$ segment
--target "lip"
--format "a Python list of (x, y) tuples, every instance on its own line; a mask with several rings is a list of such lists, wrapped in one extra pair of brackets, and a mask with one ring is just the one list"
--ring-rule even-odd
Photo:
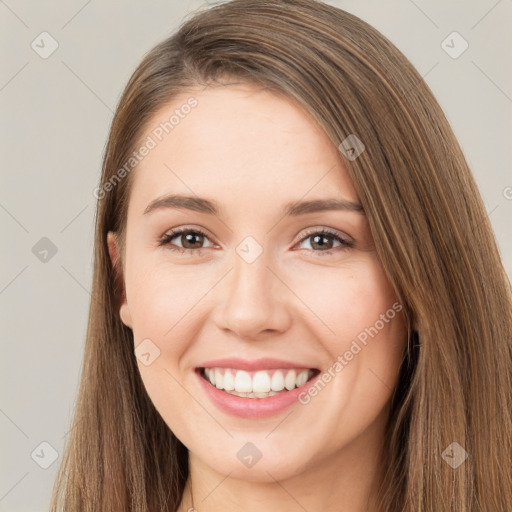
[(225, 359), (220, 359), (203, 362), (196, 368), (227, 368), (253, 371), (271, 369), (316, 369), (314, 367), (279, 359), (271, 358), (262, 358), (250, 361), (237, 358), (223, 358)]
[[(199, 380), (200, 384), (211, 401), (220, 411), (227, 413), (231, 415), (249, 419), (257, 419), (264, 418), (276, 415), (296, 403), (300, 394), (306, 391), (311, 386), (312, 386), (321, 372), (320, 371), (304, 384), (293, 390), (264, 398), (245, 398), (230, 394), (217, 388), (204, 378), (201, 372), (203, 367), (199, 367), (194, 372)], [(312, 368), (301, 365), (295, 366), (287, 366), (293, 368)], [(254, 364), (251, 363), (250, 368), (246, 367), (237, 369), (246, 369), (250, 370), (254, 369)], [(216, 367), (221, 367), (220, 360), (215, 362)], [(266, 368), (268, 369), (276, 367), (273, 365)], [(227, 365), (226, 367), (233, 368), (233, 366)], [(283, 368), (283, 366), (277, 366), (277, 368)], [(262, 369), (261, 365), (256, 368)]]

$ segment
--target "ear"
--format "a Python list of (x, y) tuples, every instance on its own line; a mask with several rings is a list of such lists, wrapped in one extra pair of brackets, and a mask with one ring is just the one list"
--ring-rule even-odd
[(126, 297), (123, 272), (120, 256), (120, 251), (117, 243), (116, 232), (109, 231), (107, 235), (107, 244), (110, 257), (116, 276), (116, 282), (120, 283), (122, 290), (122, 301), (119, 314), (122, 322), (128, 327), (132, 328), (132, 321), (131, 316), (127, 302)]

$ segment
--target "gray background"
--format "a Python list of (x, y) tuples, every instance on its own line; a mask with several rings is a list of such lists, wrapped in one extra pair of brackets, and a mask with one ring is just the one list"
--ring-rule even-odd
[[(124, 85), (145, 52), (168, 35), (193, 11), (208, 5), (200, 1), (55, 1), (0, 0), (0, 33), (3, 64), (0, 71), (1, 155), (0, 221), (3, 252), (0, 273), (1, 348), (0, 445), (0, 511), (46, 511), (75, 401), (86, 327), (92, 269), (93, 218), (95, 205), (93, 191), (99, 178), (101, 159), (114, 108)], [(366, 0), (329, 1), (334, 5), (352, 12), (376, 27), (402, 50), (427, 81), (447, 115), (472, 168), (496, 233), (507, 272), (512, 276), (512, 241), (510, 223), (512, 211), (511, 140), (512, 86), (511, 42), (512, 0), (451, 1), (401, 0), (383, 2)], [(469, 48), (456, 59), (447, 54), (440, 43), (455, 30), (468, 42)], [(34, 39), (39, 51), (48, 51), (51, 41), (38, 36), (47, 30), (60, 46), (45, 60), (30, 46)], [(38, 242), (46, 236), (57, 249), (56, 255), (41, 253), (48, 241)], [(461, 48), (461, 41), (447, 39), (454, 52)], [(60, 454), (50, 466), (52, 451), (44, 441)]]

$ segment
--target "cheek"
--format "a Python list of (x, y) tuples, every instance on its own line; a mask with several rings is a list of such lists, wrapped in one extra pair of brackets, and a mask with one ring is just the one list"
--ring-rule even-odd
[(350, 265), (344, 265), (337, 268), (331, 267), (317, 267), (314, 271), (308, 272), (296, 270), (288, 274), (288, 281), (293, 289), (299, 291), (298, 295), (307, 307), (304, 311), (304, 317), (313, 319), (309, 324), (314, 325), (316, 334), (323, 331), (322, 340), (334, 357), (347, 348), (351, 341), (359, 336), (363, 341), (369, 330), (374, 333), (373, 327), (382, 332), (382, 337), (390, 337), (401, 329), (402, 316), (396, 310), (401, 308), (378, 260), (372, 255), (358, 261), (352, 261)]
[(406, 330), (401, 305), (397, 300), (393, 289), (376, 257), (371, 257), (357, 266), (317, 271), (309, 276), (303, 273), (300, 279), (300, 289), (305, 291), (301, 298), (315, 314), (314, 325), (318, 326), (315, 331), (323, 347), (329, 355), (330, 363), (324, 372), (332, 391), (323, 394), (322, 400), (336, 400), (340, 416), (343, 410), (351, 410), (371, 420), (374, 413), (385, 403), (396, 384), (406, 337)]
[(139, 266), (131, 273), (127, 288), (127, 298), (132, 319), (135, 350), (149, 339), (159, 354), (147, 367), (138, 357), (137, 363), (144, 386), (153, 404), (176, 434), (185, 436), (188, 415), (194, 413), (194, 402), (187, 393), (183, 392), (184, 374), (180, 365), (191, 343), (195, 338), (193, 317), (195, 308), (206, 291), (201, 280), (194, 279), (192, 267), (173, 267), (156, 263), (149, 260), (144, 265), (139, 259)]
[(193, 270), (193, 266), (173, 266), (169, 264), (152, 264), (150, 259), (147, 264), (142, 264), (131, 274), (131, 278), (127, 284), (127, 297), (130, 311), (133, 321), (133, 328), (136, 339), (152, 335), (159, 339), (175, 338), (175, 329), (181, 327), (181, 322), (186, 323), (194, 308), (208, 290), (208, 279), (198, 279), (197, 272)]

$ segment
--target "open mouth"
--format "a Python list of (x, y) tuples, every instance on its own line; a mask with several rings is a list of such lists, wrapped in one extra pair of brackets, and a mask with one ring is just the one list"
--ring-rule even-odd
[(229, 368), (211, 368), (199, 367), (196, 370), (202, 378), (218, 389), (232, 395), (247, 398), (265, 398), (288, 392), (304, 385), (319, 374), (320, 370), (315, 368), (309, 369), (269, 369), (253, 371), (249, 371)]

